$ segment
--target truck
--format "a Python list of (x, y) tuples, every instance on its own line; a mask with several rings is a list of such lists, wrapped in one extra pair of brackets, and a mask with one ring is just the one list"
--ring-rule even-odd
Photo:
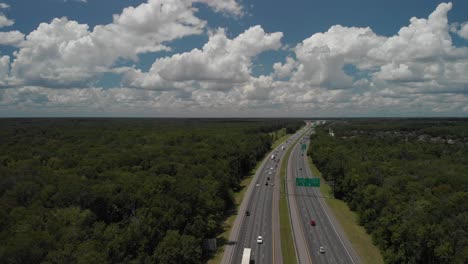
[(250, 264), (251, 253), (251, 249), (249, 248), (244, 248), (242, 259), (242, 260), (241, 264)]

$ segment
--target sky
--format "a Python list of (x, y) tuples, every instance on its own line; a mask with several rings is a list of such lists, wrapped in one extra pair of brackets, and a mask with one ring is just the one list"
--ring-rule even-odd
[(446, 2), (429, 0), (288, 0), (54, 0), (0, 0), (0, 117), (468, 117), (468, 0)]

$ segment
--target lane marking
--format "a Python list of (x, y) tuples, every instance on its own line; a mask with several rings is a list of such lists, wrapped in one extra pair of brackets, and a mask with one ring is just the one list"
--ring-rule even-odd
[[(348, 250), (344, 242), (341, 237), (338, 233), (333, 222), (332, 222), (330, 217), (324, 207), (322, 199), (324, 198), (318, 197), (319, 203), (321, 207), (325, 213), (326, 217), (327, 215), (328, 220), (330, 223), (337, 236), (342, 244), (345, 250), (352, 262), (352, 263), (356, 264), (356, 263), (351, 255)], [(313, 191), (317, 194), (316, 190)], [(307, 163), (308, 165), (308, 162)]]

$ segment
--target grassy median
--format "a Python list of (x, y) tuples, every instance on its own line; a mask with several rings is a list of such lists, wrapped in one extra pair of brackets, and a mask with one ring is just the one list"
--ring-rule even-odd
[(373, 243), (371, 237), (367, 233), (363, 227), (358, 224), (358, 217), (356, 213), (352, 212), (345, 202), (337, 199), (334, 199), (331, 187), (326, 182), (316, 167), (313, 163), (311, 158), (309, 156), (309, 166), (314, 175), (319, 176), (321, 179), (320, 193), (327, 198), (325, 200), (335, 216), (352, 245), (354, 249), (361, 259), (363, 264), (383, 264), (384, 262), (379, 250)]
[(295, 251), (293, 238), (292, 233), (292, 229), (289, 214), (287, 198), (285, 190), (286, 186), (286, 182), (287, 178), (286, 175), (288, 160), (293, 147), (290, 147), (287, 152), (282, 161), (280, 174), (281, 180), (279, 208), (280, 224), (281, 250), (282, 250), (283, 263), (297, 263), (296, 255)]
[(297, 263), (297, 260), (294, 246), (294, 242), (292, 234), (292, 229), (290, 219), (288, 206), (288, 202), (285, 190), (287, 177), (286, 176), (287, 172), (287, 168), (289, 157), (294, 147), (298, 141), (302, 138), (303, 134), (295, 140), (288, 148), (287, 152), (283, 158), (281, 165), (280, 175), (281, 179), (280, 198), (279, 207), (280, 221), (280, 225), (281, 247), (282, 251), (283, 263)]

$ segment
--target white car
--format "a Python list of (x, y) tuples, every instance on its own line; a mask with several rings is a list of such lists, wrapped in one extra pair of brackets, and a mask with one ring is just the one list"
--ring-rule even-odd
[(323, 246), (322, 245), (319, 249), (320, 254), (321, 253), (325, 253), (325, 250)]
[(261, 185), (258, 183), (257, 182), (256, 187), (259, 187)]
[(258, 236), (257, 241), (258, 244), (262, 244), (263, 243), (263, 239), (262, 236)]

